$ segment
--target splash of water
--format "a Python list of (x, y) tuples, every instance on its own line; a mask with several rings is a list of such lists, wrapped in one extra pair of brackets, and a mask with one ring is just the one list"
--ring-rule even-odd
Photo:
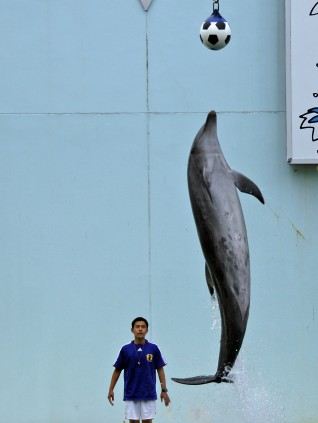
[[(230, 374), (234, 384), (227, 387), (233, 390), (230, 396), (234, 395), (236, 404), (240, 408), (240, 412), (244, 423), (287, 423), (284, 409), (282, 405), (281, 394), (276, 390), (267, 386), (265, 376), (259, 371), (251, 373), (245, 365), (244, 356), (244, 349), (242, 349)], [(221, 319), (218, 301), (214, 296), (211, 296), (212, 332), (221, 332)], [(201, 416), (200, 422), (214, 422), (213, 414), (209, 413)]]
[(246, 368), (242, 357), (238, 357), (233, 373), (234, 381), (234, 388), (238, 397), (245, 423), (283, 423), (287, 422), (281, 400), (281, 396), (277, 390), (269, 389), (265, 383), (265, 377), (259, 371), (250, 375)]
[(211, 299), (211, 308), (212, 320), (212, 324), (211, 328), (212, 332), (216, 330), (219, 331), (221, 330), (221, 319), (220, 314), (218, 301), (214, 295), (210, 297)]

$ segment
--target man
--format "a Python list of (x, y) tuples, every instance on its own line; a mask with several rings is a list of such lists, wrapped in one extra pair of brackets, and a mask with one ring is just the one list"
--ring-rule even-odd
[(125, 412), (125, 418), (129, 419), (130, 423), (139, 423), (140, 419), (144, 423), (151, 423), (156, 413), (156, 401), (157, 397), (156, 390), (156, 371), (157, 371), (161, 387), (161, 392), (160, 397), (166, 407), (171, 402), (167, 391), (165, 373), (163, 368), (166, 364), (163, 359), (159, 349), (156, 345), (149, 342), (145, 338), (148, 331), (148, 321), (142, 317), (137, 317), (132, 321), (131, 330), (134, 336), (134, 340), (121, 348), (119, 355), (114, 365), (115, 369), (112, 375), (108, 395), (108, 400), (112, 406), (114, 403), (114, 389), (122, 370), (124, 370), (124, 390)]

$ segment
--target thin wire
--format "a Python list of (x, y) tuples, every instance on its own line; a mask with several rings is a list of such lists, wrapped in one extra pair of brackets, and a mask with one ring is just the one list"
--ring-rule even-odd
[(213, 0), (213, 12), (218, 11), (219, 11), (219, 0)]

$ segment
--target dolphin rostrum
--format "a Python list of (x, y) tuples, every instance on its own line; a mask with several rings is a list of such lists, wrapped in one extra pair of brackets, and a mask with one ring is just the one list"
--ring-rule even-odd
[(222, 324), (220, 350), (217, 370), (215, 375), (199, 376), (182, 379), (178, 378), (171, 379), (179, 383), (194, 385), (210, 383), (230, 382), (229, 374), (240, 351), (247, 325), (250, 301), (250, 271), (248, 241), (243, 213), (236, 188), (243, 192), (251, 194), (264, 204), (264, 199), (258, 187), (248, 178), (230, 168), (223, 155), (217, 136), (216, 114), (213, 110), (208, 115), (205, 123), (196, 136), (190, 154), (188, 165), (188, 184), (191, 203), (198, 234), (205, 260), (205, 267), (207, 283), (211, 296), (215, 291), (219, 305)]

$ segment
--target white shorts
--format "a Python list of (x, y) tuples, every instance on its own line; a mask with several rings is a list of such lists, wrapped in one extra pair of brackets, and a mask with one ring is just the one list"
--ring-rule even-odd
[(132, 420), (141, 420), (139, 419), (145, 420), (149, 419), (149, 420), (154, 418), (156, 413), (156, 400), (151, 400), (147, 401), (125, 401), (125, 419)]

